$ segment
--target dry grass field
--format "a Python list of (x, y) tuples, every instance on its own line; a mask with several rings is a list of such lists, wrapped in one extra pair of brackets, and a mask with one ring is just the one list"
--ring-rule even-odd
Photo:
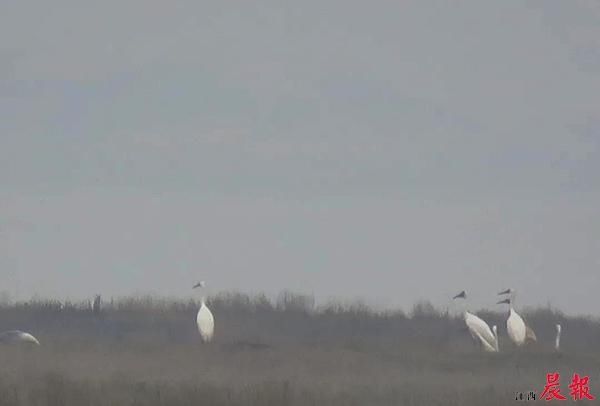
[[(42, 406), (133, 405), (266, 405), (275, 406), (298, 405), (515, 405), (515, 392), (543, 391), (546, 372), (560, 371), (562, 392), (568, 395), (568, 385), (573, 372), (590, 376), (590, 393), (600, 396), (600, 323), (586, 318), (567, 317), (546, 309), (531, 310), (524, 314), (538, 335), (538, 343), (525, 349), (512, 349), (504, 330), (504, 313), (479, 313), (487, 322), (499, 325), (501, 353), (483, 354), (473, 344), (461, 320), (441, 313), (426, 303), (418, 304), (409, 315), (399, 312), (375, 312), (362, 305), (332, 305), (314, 309), (308, 296), (284, 294), (274, 303), (264, 298), (231, 293), (213, 296), (208, 303), (216, 318), (215, 341), (205, 346), (200, 343), (195, 324), (196, 302), (180, 302), (154, 298), (131, 298), (105, 303), (101, 314), (95, 315), (83, 304), (67, 304), (61, 309), (56, 302), (43, 301), (4, 305), (0, 309), (0, 330), (19, 329), (33, 333), (43, 345), (35, 348), (0, 345), (0, 405)], [(558, 321), (564, 326), (560, 353), (553, 352), (554, 326)]]

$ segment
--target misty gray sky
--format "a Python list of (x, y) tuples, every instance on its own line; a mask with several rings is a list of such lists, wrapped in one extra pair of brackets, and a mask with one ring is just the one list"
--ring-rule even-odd
[(194, 281), (205, 278), (212, 292), (231, 289), (272, 294), (284, 289), (313, 293), (319, 298), (360, 298), (376, 306), (409, 308), (414, 301), (425, 298), (440, 306), (462, 288), (472, 294), (472, 305), (494, 308), (498, 289), (512, 287), (520, 291), (519, 305), (552, 304), (566, 311), (596, 314), (600, 304), (600, 105), (600, 4), (595, 1), (464, 2), (383, 1), (372, 4), (361, 1), (188, 1), (109, 1), (99, 2), (2, 2), (0, 15), (0, 288), (24, 299), (36, 294), (60, 298), (141, 293), (187, 296)]

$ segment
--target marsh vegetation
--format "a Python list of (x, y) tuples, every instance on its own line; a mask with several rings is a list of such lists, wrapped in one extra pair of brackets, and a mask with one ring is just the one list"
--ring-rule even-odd
[[(512, 348), (504, 330), (504, 313), (478, 312), (488, 323), (499, 325), (501, 353), (496, 354), (482, 353), (472, 342), (461, 320), (424, 303), (418, 303), (407, 315), (401, 311), (378, 312), (360, 304), (316, 306), (309, 296), (284, 293), (276, 300), (237, 293), (223, 293), (210, 298), (208, 303), (216, 318), (215, 340), (206, 346), (201, 343), (195, 324), (198, 303), (148, 297), (106, 300), (101, 311), (94, 313), (86, 303), (60, 303), (46, 300), (4, 304), (0, 308), (0, 328), (5, 330), (16, 328), (34, 333), (43, 345), (36, 348), (0, 345), (0, 405), (212, 405), (299, 405), (513, 405), (516, 392), (542, 391), (547, 372), (561, 372), (562, 391), (568, 393), (568, 381), (574, 372), (589, 375), (591, 392), (600, 396), (600, 322), (586, 317), (569, 317), (548, 309), (531, 309), (523, 313), (538, 335), (538, 343), (523, 349)], [(555, 325), (558, 321), (564, 328), (560, 354), (553, 350)]]

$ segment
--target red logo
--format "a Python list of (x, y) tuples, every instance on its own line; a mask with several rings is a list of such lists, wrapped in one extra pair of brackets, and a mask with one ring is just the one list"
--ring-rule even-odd
[(570, 391), (571, 390), (570, 394), (574, 401), (585, 399), (593, 400), (596, 398), (589, 393), (589, 376), (580, 377), (576, 372), (573, 376), (571, 384), (569, 386)]
[(546, 379), (547, 381), (544, 390), (539, 398), (545, 399), (543, 400), (549, 401), (554, 399), (561, 400), (566, 400), (566, 397), (560, 393), (560, 381), (559, 383), (560, 375), (558, 372), (552, 373), (547, 374)]
[[(589, 382), (589, 376), (580, 376), (579, 374), (575, 373), (572, 378), (570, 385), (568, 387), (570, 390), (569, 396), (575, 401), (582, 400), (595, 400), (595, 397), (590, 393)], [(540, 398), (547, 401), (556, 400), (566, 400), (567, 398), (561, 393), (560, 382), (560, 374), (557, 372), (546, 374), (546, 384)], [(517, 400), (525, 400), (523, 396), (517, 398)], [(535, 400), (535, 396), (532, 398), (528, 397), (527, 400)]]

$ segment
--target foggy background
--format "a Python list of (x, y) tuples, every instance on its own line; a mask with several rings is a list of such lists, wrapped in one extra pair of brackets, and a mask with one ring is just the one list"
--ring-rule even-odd
[(470, 292), (473, 306), (497, 309), (495, 292), (508, 287), (519, 290), (518, 306), (551, 304), (569, 313), (597, 314), (600, 277), (600, 7), (596, 1), (539, 1), (526, 2), (383, 2), (335, 1), (211, 2), (109, 1), (84, 5), (79, 2), (3, 2), (0, 6), (0, 290), (24, 299), (36, 294), (58, 298), (147, 293), (188, 297), (195, 280), (206, 279), (212, 292), (230, 289), (274, 294), (285, 288), (315, 294), (318, 300), (360, 298), (375, 306), (407, 308), (422, 297), (442, 306), (462, 288)]

